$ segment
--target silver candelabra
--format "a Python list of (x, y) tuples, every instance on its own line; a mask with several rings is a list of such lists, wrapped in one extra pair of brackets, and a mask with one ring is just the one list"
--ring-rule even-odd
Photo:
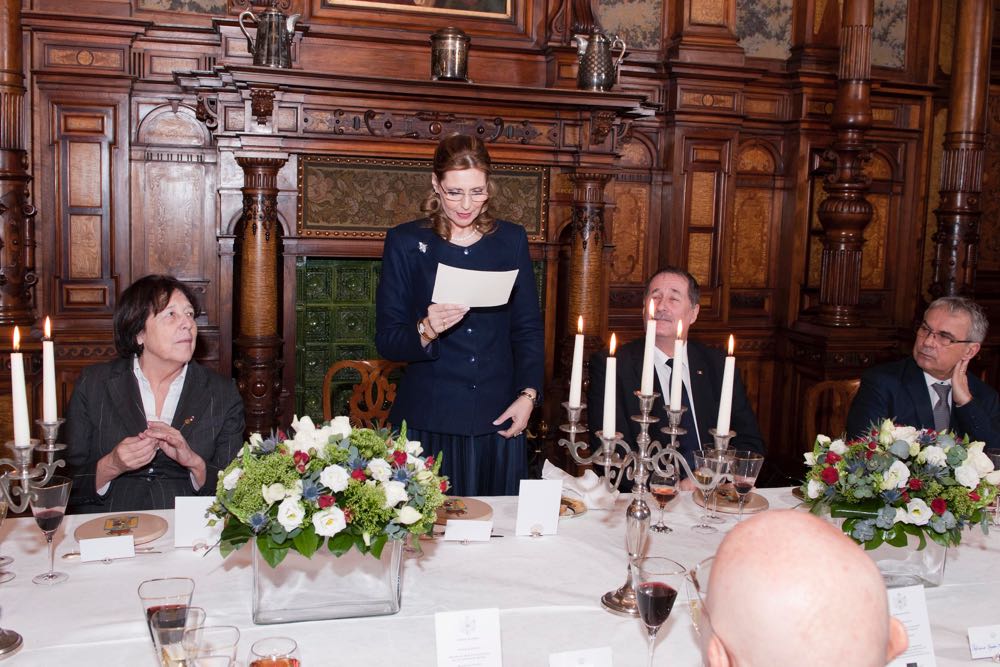
[[(581, 411), (587, 406), (572, 407), (563, 402), (569, 416), (569, 423), (561, 425), (560, 429), (569, 434), (569, 439), (560, 439), (559, 444), (567, 448), (575, 461), (581, 464), (597, 464), (603, 466), (603, 477), (610, 491), (617, 488), (624, 477), (634, 481), (632, 499), (626, 511), (625, 545), (628, 557), (626, 581), (619, 589), (605, 593), (601, 599), (602, 605), (611, 612), (631, 616), (638, 616), (633, 570), (635, 560), (643, 553), (648, 533), (651, 513), (646, 497), (649, 492), (648, 481), (651, 471), (667, 475), (669, 466), (681, 467), (706, 498), (721, 474), (711, 471), (707, 483), (700, 482), (677, 448), (677, 438), (688, 431), (679, 425), (686, 407), (675, 410), (667, 409), (668, 425), (661, 428), (661, 432), (670, 437), (670, 443), (665, 446), (652, 440), (648, 432), (650, 425), (657, 423), (660, 418), (651, 416), (652, 407), (659, 393), (643, 394), (636, 390), (641, 415), (634, 415), (630, 418), (639, 424), (640, 430), (636, 443), (638, 451), (633, 450), (618, 432), (608, 435), (599, 430), (596, 434), (602, 444), (601, 449), (586, 458), (578, 451), (589, 443), (576, 441), (576, 436), (588, 431), (579, 421)], [(710, 430), (717, 448), (726, 449), (735, 432), (717, 434), (714, 428)]]

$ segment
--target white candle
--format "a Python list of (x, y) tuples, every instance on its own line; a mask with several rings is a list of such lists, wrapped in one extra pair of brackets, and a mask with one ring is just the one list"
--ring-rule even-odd
[(607, 359), (605, 383), (603, 423), (603, 435), (608, 438), (614, 437), (616, 430), (616, 421), (615, 417), (616, 411), (616, 359), (614, 355), (616, 347), (616, 336), (612, 333), (610, 344), (610, 353)]
[(578, 316), (578, 332), (575, 337), (574, 348), (571, 370), (569, 397), (569, 407), (575, 408), (581, 406), (582, 374), (582, 362), (584, 339), (582, 331), (582, 316)]
[(724, 371), (716, 429), (716, 432), (720, 435), (725, 435), (729, 433), (731, 416), (733, 388), (735, 369), (734, 344), (734, 337), (730, 335), (729, 340), (728, 355), (725, 360)]
[(684, 358), (684, 342), (682, 336), (682, 322), (678, 322), (677, 335), (674, 346), (673, 363), (671, 375), (670, 397), (669, 406), (670, 410), (679, 410), (681, 407), (683, 366)]
[(654, 318), (654, 304), (651, 298), (648, 305), (648, 317), (646, 325), (646, 332), (640, 389), (640, 393), (644, 395), (651, 395), (653, 391), (654, 363), (654, 356), (656, 332), (656, 321)]
[(13, 346), (14, 351), (11, 355), (12, 404), (13, 408), (14, 447), (26, 447), (30, 445), (30, 431), (24, 373), (23, 356), (18, 350), (20, 345), (20, 336), (18, 327), (14, 327)]
[(47, 423), (53, 423), (57, 421), (56, 382), (55, 375), (54, 352), (54, 344), (51, 338), (51, 325), (50, 318), (46, 316), (44, 327), (45, 338), (42, 343), (43, 361), (43, 421)]

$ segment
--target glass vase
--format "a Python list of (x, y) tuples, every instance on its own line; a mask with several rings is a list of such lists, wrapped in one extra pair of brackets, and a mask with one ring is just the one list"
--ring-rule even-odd
[(276, 568), (272, 568), (260, 555), (255, 545), (251, 545), (253, 582), (252, 616), (255, 624), (268, 624), (394, 614), (400, 610), (401, 589), (402, 542), (393, 540), (386, 544), (380, 558), (361, 554), (355, 548), (338, 558), (324, 548), (307, 558), (292, 550)]
[(885, 543), (874, 549), (866, 552), (876, 563), (888, 588), (893, 588), (921, 584), (928, 587), (936, 587), (942, 583), (946, 564), (948, 548), (926, 537), (924, 549), (918, 550), (919, 538), (909, 535), (906, 547), (895, 547)]

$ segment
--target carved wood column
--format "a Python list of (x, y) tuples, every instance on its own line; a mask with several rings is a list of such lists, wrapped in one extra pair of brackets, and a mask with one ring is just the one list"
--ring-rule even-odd
[(29, 202), (28, 184), (31, 179), (27, 171), (28, 157), (24, 147), (23, 97), (25, 93), (22, 63), (21, 0), (0, 0), (0, 113), (0, 236), (0, 325), (31, 325), (35, 322), (30, 291), (37, 279), (35, 272), (34, 208)]
[(982, 174), (986, 140), (986, 115), (988, 96), (992, 27), (992, 2), (988, 0), (968, 0), (959, 3), (953, 54), (953, 63), (947, 125), (942, 152), (940, 182), (940, 205), (935, 211), (937, 222), (931, 293), (935, 297), (950, 295), (972, 295), (974, 290), (981, 209)]
[(818, 216), (824, 230), (820, 292), (820, 322), (830, 326), (856, 326), (861, 324), (858, 309), (860, 290), (863, 233), (872, 216), (872, 207), (865, 197), (869, 182), (862, 172), (863, 162), (868, 158), (868, 147), (865, 143), (865, 136), (872, 123), (870, 78), (873, 6), (873, 0), (845, 0), (841, 30), (841, 47), (836, 100), (830, 124), (836, 133), (836, 140), (824, 156), (834, 163), (834, 170), (823, 185), (828, 195), (818, 207)]
[(280, 311), (278, 283), (279, 267), (280, 227), (277, 216), (278, 174), (287, 157), (237, 156), (237, 162), (244, 170), (243, 201), (243, 215), (235, 230), (238, 302), (234, 365), (237, 370), (237, 384), (244, 401), (247, 433), (257, 431), (266, 434), (276, 427), (280, 402), (282, 361), (280, 357), (281, 342), (278, 326), (278, 315)]
[(584, 322), (584, 333), (599, 339), (603, 336), (606, 318), (605, 301), (604, 245), (607, 235), (604, 220), (604, 188), (611, 178), (611, 174), (593, 173), (575, 173), (569, 176), (574, 185), (569, 274), (569, 283), (567, 287), (567, 329), (564, 342), (572, 352), (572, 335), (576, 333), (576, 318), (582, 315)]

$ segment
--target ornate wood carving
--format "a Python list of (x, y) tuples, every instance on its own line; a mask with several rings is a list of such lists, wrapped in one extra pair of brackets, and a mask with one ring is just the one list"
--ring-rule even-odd
[(952, 61), (953, 67), (947, 125), (943, 150), (940, 178), (940, 203), (936, 210), (937, 230), (934, 236), (935, 253), (930, 291), (933, 297), (948, 295), (972, 295), (975, 284), (981, 212), (982, 173), (986, 142), (986, 118), (991, 46), (993, 9), (991, 0), (971, 0), (959, 3), (956, 36)]
[(23, 98), (25, 93), (22, 60), (21, 0), (0, 0), (0, 105), (0, 211), (0, 314), (0, 325), (29, 325), (34, 323), (34, 317), (31, 290), (37, 280), (35, 269), (34, 207), (29, 203), (28, 183), (31, 179), (27, 171), (28, 156), (24, 149)]
[(273, 89), (253, 88), (250, 90), (251, 102), (251, 112), (256, 118), (258, 125), (266, 125), (274, 110), (274, 106), (275, 94)]
[(832, 147), (824, 155), (834, 164), (834, 172), (827, 177), (824, 187), (828, 195), (819, 205), (818, 216), (824, 229), (821, 279), (820, 284), (820, 322), (830, 326), (857, 326), (861, 323), (858, 311), (860, 288), (863, 233), (872, 215), (872, 207), (865, 196), (870, 181), (862, 172), (863, 163), (867, 160), (869, 150), (864, 138), (872, 122), (870, 95), (871, 31), (873, 12), (873, 0), (845, 0), (841, 33), (841, 55), (837, 87), (837, 97), (831, 121), (837, 137)]
[(570, 283), (567, 288), (568, 302), (568, 321), (575, 322), (578, 316), (582, 315), (584, 319), (584, 333), (600, 335), (603, 331), (606, 315), (604, 305), (604, 244), (607, 239), (604, 218), (604, 188), (611, 178), (611, 174), (595, 173), (575, 173), (570, 177), (574, 185), (570, 246)]
[(277, 425), (281, 385), (281, 343), (277, 324), (279, 305), (278, 285), (280, 236), (277, 212), (278, 172), (287, 159), (270, 155), (266, 157), (250, 156), (237, 156), (237, 162), (244, 172), (243, 199), (243, 214), (236, 230), (236, 261), (239, 273), (238, 326), (235, 349), (238, 388), (244, 400), (247, 432), (269, 432)]

